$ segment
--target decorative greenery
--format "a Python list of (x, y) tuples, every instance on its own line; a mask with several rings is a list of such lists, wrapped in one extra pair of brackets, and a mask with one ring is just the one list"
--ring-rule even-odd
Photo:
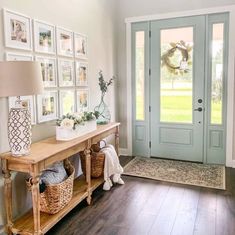
[(110, 81), (105, 81), (104, 79), (102, 70), (99, 71), (99, 76), (98, 80), (99, 78), (99, 83), (100, 89), (103, 95), (104, 94), (107, 92), (108, 88), (108, 86), (110, 86), (113, 82), (115, 78), (114, 76), (110, 79), (108, 80)]
[[(171, 47), (167, 52), (163, 54), (161, 58), (162, 60), (162, 66), (166, 66), (169, 72), (175, 74), (179, 74), (179, 72), (182, 76), (183, 74), (188, 72), (187, 66), (183, 65), (183, 63), (187, 64), (188, 65), (192, 64), (190, 60), (190, 52), (192, 49), (192, 47), (188, 45), (186, 45), (184, 41), (181, 40), (180, 42), (176, 43), (172, 42), (171, 44), (170, 42)], [(182, 56), (182, 58), (180, 64), (175, 64), (172, 62), (172, 58), (177, 50), (179, 50)]]
[(85, 125), (83, 124), (87, 121), (95, 120), (98, 114), (99, 113), (89, 112), (85, 112), (81, 113), (75, 113), (71, 114), (69, 113), (65, 115), (61, 116), (63, 117), (59, 119), (57, 119), (56, 124), (57, 126), (61, 126), (65, 128), (72, 129), (74, 129), (75, 130), (77, 125)]

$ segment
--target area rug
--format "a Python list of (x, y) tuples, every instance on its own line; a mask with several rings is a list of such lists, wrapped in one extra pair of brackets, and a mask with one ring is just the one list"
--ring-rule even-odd
[(140, 177), (169, 182), (198, 186), (203, 187), (220, 189), (225, 190), (225, 167), (220, 165), (211, 165), (195, 163), (179, 161), (171, 160), (165, 160), (153, 158), (136, 157), (127, 164), (124, 168), (124, 175)]

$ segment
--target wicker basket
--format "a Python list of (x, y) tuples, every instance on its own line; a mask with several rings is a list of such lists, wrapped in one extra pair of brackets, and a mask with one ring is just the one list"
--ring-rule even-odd
[(72, 198), (73, 191), (74, 175), (75, 171), (73, 166), (72, 166), (68, 160), (67, 160), (65, 164), (65, 168), (68, 175), (68, 178), (62, 182), (58, 184), (46, 185), (46, 190), (42, 193), (40, 193), (40, 210), (43, 212), (50, 214), (55, 214), (65, 207), (69, 202)]
[[(98, 178), (102, 176), (103, 175), (104, 165), (105, 158), (105, 154), (101, 152), (100, 151), (101, 150), (98, 144), (94, 144), (96, 145), (92, 145), (91, 150), (91, 177), (94, 178)], [(81, 159), (81, 165), (83, 173), (86, 177), (86, 158), (84, 152), (80, 152), (79, 154)], [(99, 152), (95, 152), (98, 150)]]

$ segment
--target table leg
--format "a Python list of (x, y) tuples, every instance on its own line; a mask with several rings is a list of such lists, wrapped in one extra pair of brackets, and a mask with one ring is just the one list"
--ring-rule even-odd
[(3, 159), (2, 160), (2, 171), (4, 178), (4, 190), (5, 206), (7, 223), (6, 226), (6, 231), (8, 235), (12, 235), (13, 234), (12, 231), (13, 222), (12, 221), (12, 183), (11, 174), (9, 170), (8, 171), (7, 160)]
[(40, 227), (40, 200), (39, 183), (39, 173), (37, 172), (33, 172), (32, 177), (32, 182), (31, 180), (32, 186), (32, 196), (33, 208), (34, 226), (34, 235), (41, 235), (42, 233)]
[(115, 147), (118, 157), (119, 155), (119, 126), (116, 127), (115, 138)]
[(83, 152), (85, 153), (86, 161), (86, 178), (88, 195), (87, 200), (88, 205), (92, 204), (91, 203), (91, 161), (90, 148), (88, 148)]

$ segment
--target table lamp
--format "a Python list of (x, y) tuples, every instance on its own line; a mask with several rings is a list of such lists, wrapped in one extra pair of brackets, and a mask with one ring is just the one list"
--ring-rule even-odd
[(0, 97), (5, 97), (16, 96), (17, 100), (14, 108), (10, 109), (8, 121), (8, 139), (11, 152), (13, 156), (21, 156), (29, 154), (30, 150), (31, 140), (31, 117), (29, 109), (26, 107), (24, 107), (20, 99), (20, 96), (23, 96), (39, 94), (43, 92), (43, 85), (42, 78), (41, 67), (39, 62), (27, 61), (9, 61), (5, 62), (0, 62)]

